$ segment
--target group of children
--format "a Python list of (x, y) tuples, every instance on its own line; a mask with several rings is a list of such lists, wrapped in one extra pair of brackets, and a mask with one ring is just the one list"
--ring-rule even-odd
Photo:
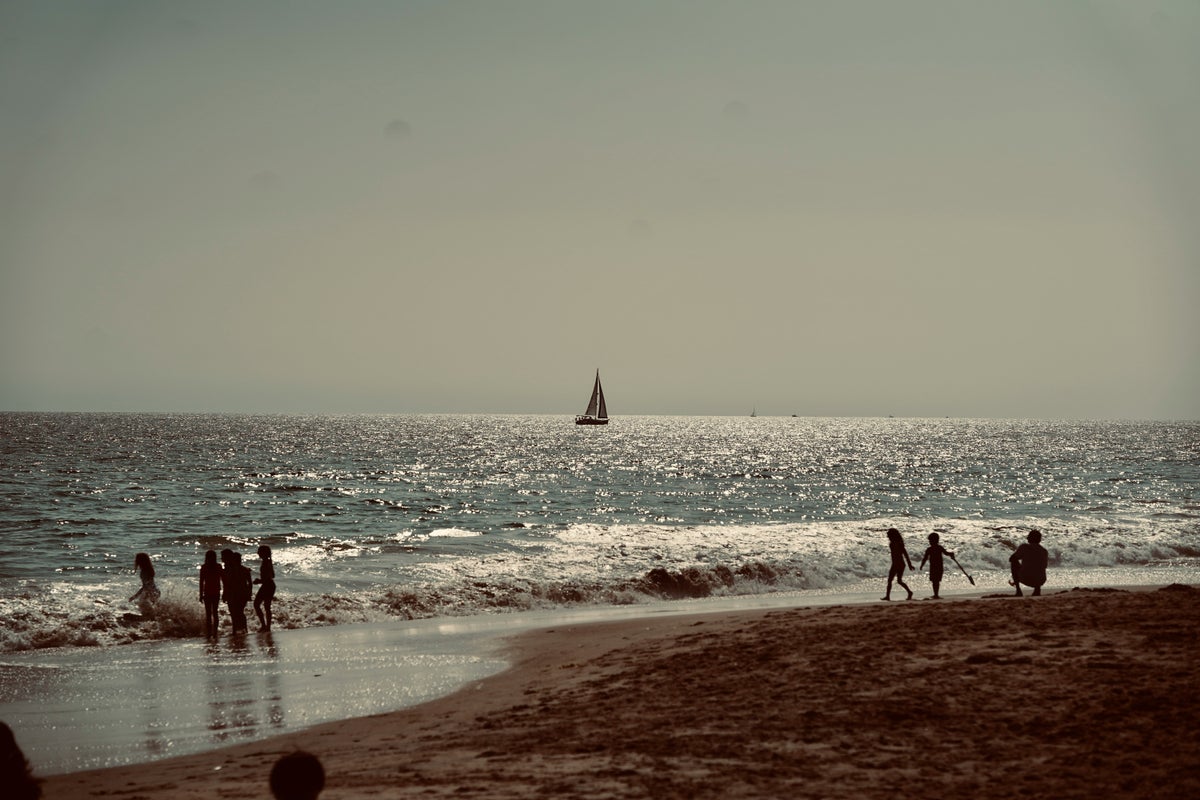
[[(221, 551), (221, 566), (217, 562), (217, 552), (207, 550), (199, 575), (199, 599), (205, 610), (205, 633), (207, 637), (216, 637), (219, 627), (219, 604), (224, 599), (230, 615), (233, 633), (247, 632), (248, 624), (245, 609), (251, 598), (254, 584), (260, 584), (259, 589), (253, 600), (253, 607), (260, 624), (259, 631), (270, 631), (272, 621), (272, 603), (276, 592), (275, 577), (271, 547), (261, 544), (256, 551), (261, 561), (259, 578), (253, 580), (251, 569), (242, 565), (242, 555), (228, 548)], [(155, 583), (155, 571), (148, 553), (138, 553), (135, 557), (135, 567), (139, 570), (142, 586), (130, 599), (146, 604), (153, 604), (161, 595)]]
[[(1019, 546), (1010, 558), (1012, 578), (1009, 582), (1014, 587), (1016, 596), (1022, 596), (1021, 584), (1032, 587), (1034, 596), (1039, 596), (1046, 579), (1048, 553), (1040, 544), (1042, 536), (1039, 530), (1033, 530), (1028, 534), (1027, 542)], [(890, 601), (893, 580), (907, 592), (907, 599), (913, 599), (913, 592), (902, 580), (905, 568), (914, 569), (902, 537), (897, 529), (891, 528), (887, 533), (889, 543), (891, 562), (885, 595), (881, 600)], [(940, 586), (944, 569), (943, 557), (949, 557), (964, 573), (973, 586), (975, 581), (957, 561), (953, 552), (946, 550), (939, 542), (939, 533), (931, 533), (928, 538), (930, 543), (922, 558), (920, 569), (924, 569), (926, 562), (930, 564), (930, 580), (933, 590), (932, 599), (940, 599)]]
[(254, 583), (261, 586), (254, 596), (253, 606), (260, 625), (259, 631), (270, 631), (272, 619), (272, 602), (276, 592), (275, 577), (271, 547), (261, 544), (256, 551), (260, 561), (260, 577), (252, 580), (251, 570), (243, 565), (241, 554), (229, 549), (221, 550), (221, 567), (217, 563), (217, 554), (212, 550), (206, 551), (204, 564), (200, 568), (200, 601), (205, 605), (205, 628), (207, 636), (217, 636), (219, 622), (218, 617), (219, 603), (223, 598), (228, 608), (234, 633), (246, 632), (248, 628), (245, 607), (250, 600)]

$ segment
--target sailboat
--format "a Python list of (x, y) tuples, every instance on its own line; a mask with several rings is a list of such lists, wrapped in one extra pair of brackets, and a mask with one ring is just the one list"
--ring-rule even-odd
[(576, 416), (575, 421), (576, 425), (606, 425), (609, 421), (602, 387), (597, 369), (593, 390), (586, 410), (584, 414)]

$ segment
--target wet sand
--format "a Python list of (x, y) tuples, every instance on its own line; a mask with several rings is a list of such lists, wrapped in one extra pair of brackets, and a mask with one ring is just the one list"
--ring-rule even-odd
[(727, 798), (758, 797), (884, 798), (899, 794), (920, 797), (1200, 797), (1200, 590), (1175, 586), (1151, 591), (1078, 590), (1025, 599), (1004, 597), (688, 615), (558, 627), (523, 634), (512, 641), (513, 668), (439, 700), (397, 712), (331, 723), (259, 742), (134, 766), (54, 776), (44, 783), (44, 798), (268, 798), (267, 773), (278, 755), (303, 747), (322, 758), (329, 778), (322, 798), (413, 797)]

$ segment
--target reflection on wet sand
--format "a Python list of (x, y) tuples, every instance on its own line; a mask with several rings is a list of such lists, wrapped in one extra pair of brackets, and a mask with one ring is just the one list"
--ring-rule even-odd
[(490, 653), (497, 632), (496, 621), (490, 618), (471, 625), (458, 625), (452, 634), (429, 622), (238, 634), (211, 641), (146, 642), (111, 649), (79, 648), (9, 655), (0, 666), (0, 716), (20, 734), (23, 749), (39, 775), (152, 760), (265, 737), (331, 720), (394, 710), (440, 696), (502, 668), (504, 662)]
[(137, 702), (143, 729), (143, 747), (148, 756), (155, 757), (166, 754), (170, 746), (166, 733), (169, 727), (164, 715), (164, 710), (159, 700), (161, 689), (159, 683), (157, 670), (151, 670), (146, 672), (143, 680), (139, 682), (139, 694)]
[(262, 728), (283, 729), (285, 720), (279, 649), (270, 631), (251, 636), (236, 634), (224, 640), (212, 640), (207, 644), (205, 670), (207, 696), (209, 741), (214, 744), (256, 738), (266, 733)]

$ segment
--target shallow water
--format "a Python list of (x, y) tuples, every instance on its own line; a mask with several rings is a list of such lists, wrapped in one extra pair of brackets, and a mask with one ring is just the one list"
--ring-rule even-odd
[(465, 625), (448, 632), (435, 625), (344, 626), (230, 637), (214, 642), (155, 641), (102, 651), (74, 647), (11, 657), (0, 664), (0, 715), (18, 734), (18, 741), (39, 775), (124, 764), (189, 753), (309, 727), (320, 722), (389, 711), (428, 701), (501, 669), (505, 665), (482, 640), (484, 634)]

